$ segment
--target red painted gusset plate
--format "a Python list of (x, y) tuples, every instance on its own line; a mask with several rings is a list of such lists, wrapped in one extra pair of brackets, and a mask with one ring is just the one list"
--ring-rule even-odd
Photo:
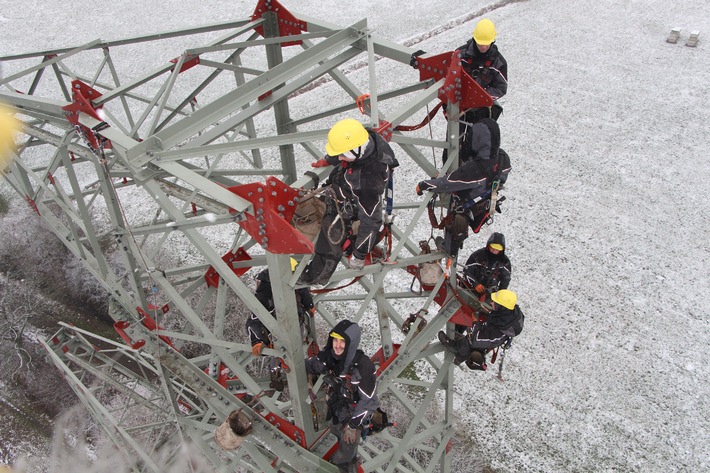
[[(237, 276), (241, 276), (247, 272), (251, 267), (246, 267), (234, 268), (232, 262), (252, 260), (251, 256), (241, 247), (234, 251), (230, 251), (223, 255), (222, 260), (230, 266), (232, 270)], [(216, 269), (211, 265), (204, 276), (208, 286), (218, 287), (220, 278)]]
[(425, 81), (431, 79), (437, 81), (445, 77), (451, 65), (453, 51), (451, 51), (425, 58), (417, 57), (418, 65), (417, 69), (420, 71), (420, 81)]
[(459, 325), (470, 327), (472, 326), (474, 321), (477, 319), (473, 311), (470, 307), (466, 306), (461, 306), (454, 314), (449, 320), (452, 323)]
[(488, 107), (492, 106), (493, 100), (490, 96), (461, 66), (460, 55), (459, 51), (452, 51), (425, 58), (417, 58), (418, 64), (417, 68), (420, 72), (420, 81), (432, 79), (436, 81), (446, 77), (444, 85), (439, 90), (439, 99), (443, 102), (459, 103), (459, 108), (463, 111), (471, 108)]
[[(100, 146), (93, 130), (91, 130), (79, 123), (79, 114), (84, 113), (101, 122), (105, 122), (98, 112), (103, 107), (94, 108), (92, 101), (100, 98), (102, 94), (81, 81), (77, 79), (72, 81), (71, 85), (72, 89), (72, 103), (66, 106), (62, 107), (63, 113), (69, 122), (78, 127), (90, 146), (94, 151), (98, 151)], [(112, 145), (110, 140), (106, 140), (100, 145), (107, 149), (111, 149)]]
[(393, 352), (391, 356), (386, 359), (384, 357), (384, 351), (383, 347), (380, 347), (375, 354), (371, 357), (371, 361), (378, 367), (376, 373), (377, 377), (395, 360), (398, 355), (398, 351), (401, 345), (399, 344), (393, 344)]
[(487, 92), (462, 68), (459, 53), (455, 52), (451, 57), (452, 64), (448, 71), (445, 82), (440, 91), (440, 99), (442, 94), (451, 102), (458, 102), (461, 111), (467, 110), (471, 108), (488, 107), (493, 106), (493, 100)]
[[(279, 36), (284, 37), (293, 35), (297, 35), (303, 32), (307, 31), (307, 23), (298, 19), (276, 0), (259, 0), (251, 18), (254, 21), (260, 19), (266, 12), (273, 12), (277, 14), (279, 32)], [(288, 41), (281, 43), (281, 47), (285, 46), (300, 45), (303, 41)], [(264, 38), (263, 25), (254, 29)]]
[(268, 177), (265, 184), (259, 183), (253, 183), (230, 187), (228, 189), (253, 204), (253, 214), (245, 213), (246, 219), (237, 223), (259, 244), (266, 250), (274, 254), (311, 254), (314, 250), (313, 243), (305, 236), (290, 224), (296, 207), (296, 198), (300, 193), (276, 178)]
[(283, 433), (302, 447), (307, 448), (304, 431), (287, 420), (273, 413), (269, 412), (261, 415), (268, 421)]
[[(200, 55), (188, 55), (184, 61), (179, 71), (181, 73), (199, 64), (200, 64)], [(178, 62), (178, 58), (175, 58), (170, 61), (175, 64)]]
[[(142, 324), (151, 331), (158, 331), (163, 329), (163, 327), (159, 326), (153, 318), (149, 316), (147, 312), (140, 307), (136, 307), (137, 311), (142, 318), (141, 321)], [(160, 339), (177, 351), (179, 351), (174, 345), (169, 337), (162, 335), (158, 335)], [(115, 329), (117, 324), (114, 324)]]

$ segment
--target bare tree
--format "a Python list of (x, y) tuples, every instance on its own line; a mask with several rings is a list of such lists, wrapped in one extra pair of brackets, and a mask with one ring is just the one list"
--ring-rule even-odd
[(33, 364), (32, 356), (25, 346), (25, 331), (31, 327), (30, 320), (42, 303), (41, 299), (36, 296), (31, 286), (23, 280), (17, 281), (8, 280), (7, 276), (3, 273), (0, 277), (0, 351), (3, 355), (4, 362), (0, 364), (0, 375), (4, 379), (14, 379), (20, 370), (26, 371), (36, 368)]

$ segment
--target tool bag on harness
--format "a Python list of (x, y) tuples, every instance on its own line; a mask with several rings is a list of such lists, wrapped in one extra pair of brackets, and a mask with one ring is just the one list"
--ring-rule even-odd
[(479, 195), (463, 192), (455, 193), (452, 199), (452, 209), (465, 214), (471, 229), (474, 233), (478, 233), (483, 225), (491, 222), (494, 212), (501, 213), (500, 204), (506, 199), (498, 194), (506, 180), (511, 169), (510, 158), (507, 152), (499, 148), (496, 161), (477, 161), (486, 178), (487, 186), (486, 191)]
[(308, 237), (311, 241), (315, 241), (321, 228), (321, 223), (326, 209), (326, 205), (317, 193), (310, 194), (301, 199), (296, 207), (292, 220), (292, 224), (295, 228)]
[[(413, 292), (414, 281), (418, 280), (421, 290), (431, 290), (437, 283), (443, 273), (443, 269), (438, 261), (431, 261), (420, 263), (407, 268), (410, 273), (415, 274), (410, 288)], [(421, 255), (430, 254), (432, 251), (428, 241), (420, 241), (419, 244), (421, 250), (419, 254)]]
[(350, 372), (343, 378), (329, 372), (324, 379), (324, 383), (327, 387), (326, 398), (328, 408), (325, 421), (329, 421), (334, 418), (338, 422), (343, 422), (350, 418), (353, 401), (352, 385), (350, 381)]
[[(484, 224), (489, 219), (491, 203), (491, 191), (488, 190), (481, 195), (469, 200), (463, 201), (455, 196), (453, 200), (453, 213), (463, 216), (466, 221), (467, 225), (474, 233), (478, 233)], [(498, 186), (495, 182), (493, 186)]]
[(223, 450), (233, 450), (239, 447), (243, 441), (252, 431), (252, 422), (248, 415), (240, 409), (232, 411), (220, 426), (216, 430), (214, 436), (215, 441)]

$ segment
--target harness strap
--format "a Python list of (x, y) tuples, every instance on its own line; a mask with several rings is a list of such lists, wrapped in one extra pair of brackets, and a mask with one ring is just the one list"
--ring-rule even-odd
[(439, 102), (427, 115), (423, 121), (420, 124), (411, 126), (401, 125), (396, 126), (394, 130), (401, 131), (414, 131), (419, 129), (428, 124), (431, 120), (436, 114), (443, 104), (442, 102)]
[(348, 283), (343, 285), (331, 288), (315, 289), (310, 289), (310, 292), (314, 294), (322, 294), (337, 290), (342, 289), (351, 285), (355, 283), (360, 280), (362, 276), (358, 276)]
[(334, 194), (332, 188), (328, 188), (327, 190), (334, 203), (337, 212), (337, 216), (332, 222), (326, 231), (326, 235), (329, 242), (333, 245), (337, 245), (341, 244), (342, 240), (335, 241), (331, 236), (331, 232), (335, 227), (338, 222), (340, 222), (340, 226), (342, 231), (341, 235), (345, 236), (348, 229), (346, 227), (338, 200)]
[[(425, 117), (418, 125), (397, 125), (394, 129), (398, 131), (415, 131), (426, 125), (431, 121), (443, 104), (442, 102), (439, 102)], [(356, 104), (359, 110), (363, 114), (367, 114), (370, 112), (370, 108), (369, 104), (370, 94), (362, 94), (356, 98)]]

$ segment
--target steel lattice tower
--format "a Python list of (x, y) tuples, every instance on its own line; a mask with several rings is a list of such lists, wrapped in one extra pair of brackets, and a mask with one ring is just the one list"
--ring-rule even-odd
[[(416, 71), (410, 67), (413, 50), (371, 35), (364, 20), (344, 28), (294, 15), (274, 0), (260, 0), (251, 16), (242, 20), (115, 41), (96, 40), (81, 46), (3, 57), (0, 99), (17, 109), (23, 141), (5, 178), (110, 293), (110, 317), (119, 336), (113, 341), (66, 324), (44, 345), (85, 406), (138, 471), (159, 471), (154, 454), (176, 448), (187, 438), (199, 446), (219, 471), (308, 472), (338, 470), (323, 459), (335, 441), (313, 417), (294, 293), (295, 282), (313, 252), (312, 242), (290, 224), (296, 204), (330, 172), (326, 167), (305, 175), (311, 161), (320, 158), (328, 128), (339, 118), (356, 114), (358, 98), (367, 92), (362, 117), (395, 145), (401, 169), (431, 177), (442, 171), (423, 153), (428, 149), (448, 149), (450, 167), (458, 155), (458, 122), (449, 119), (447, 141), (402, 131), (405, 120), (420, 121), (432, 104), (447, 103), (448, 117), (475, 105), (490, 105), (490, 98), (461, 70), (451, 52), (419, 60)], [(363, 471), (400, 472), (450, 471), (454, 369), (434, 336), (452, 320), (470, 323), (471, 311), (455, 296), (445, 272), (435, 286), (409, 291), (412, 268), (447, 257), (439, 251), (423, 255), (414, 237), (426, 225), (427, 200), (404, 188), (394, 193), (394, 209), (407, 217), (391, 222), (393, 240), (388, 260), (371, 263), (362, 271), (338, 270), (326, 289), (356, 281), (346, 289), (325, 291), (317, 296), (317, 326), (331, 327), (345, 316), (362, 324), (366, 337), (382, 348), (373, 356), (378, 366), (378, 394), (399, 416), (399, 426), (380, 433), (360, 448)], [(248, 343), (235, 342), (229, 329), (235, 303), (258, 315), (276, 339), (275, 347), (264, 351), (289, 365), (287, 396), (268, 391), (269, 378), (258, 375)], [(244, 409), (253, 421), (253, 431), (237, 450), (225, 451), (213, 441), (214, 430), (234, 409)], [(270, 270), (278, 322), (260, 305), (242, 276), (252, 267)], [(191, 46), (152, 70), (135, 72), (143, 48), (173, 39)], [(405, 336), (399, 331), (413, 304), (432, 314), (426, 326)], [(290, 259), (301, 262), (293, 273)]]

